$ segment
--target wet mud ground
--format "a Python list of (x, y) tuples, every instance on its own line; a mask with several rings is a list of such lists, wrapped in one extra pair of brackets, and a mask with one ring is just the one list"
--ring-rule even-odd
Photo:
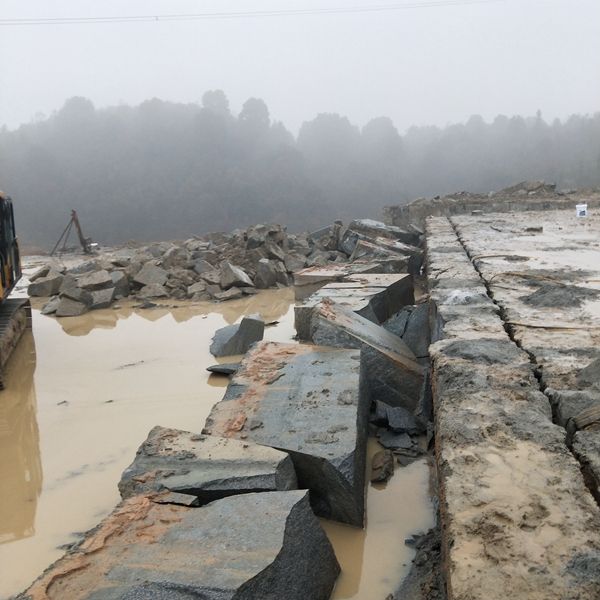
[[(251, 298), (219, 304), (200, 304), (140, 310), (127, 305), (60, 320), (43, 316), (33, 307), (33, 332), (26, 335), (11, 360), (7, 388), (0, 396), (0, 599), (5, 599), (22, 590), (53, 561), (62, 556), (62, 547), (78, 540), (80, 534), (98, 523), (118, 502), (117, 482), (123, 469), (132, 461), (136, 450), (154, 424), (199, 432), (213, 404), (222, 398), (228, 378), (207, 374), (206, 367), (217, 362), (207, 351), (215, 330), (255, 312), (278, 324), (265, 328), (265, 340), (290, 341), (293, 336), (293, 290), (265, 291)], [(403, 540), (432, 526), (434, 518), (429, 493), (429, 470), (425, 460), (398, 469), (386, 486), (369, 486), (366, 531), (323, 521), (343, 569), (332, 599), (359, 599), (384, 598), (396, 589), (408, 571), (414, 552)], [(376, 451), (377, 444), (372, 442), (369, 451)]]

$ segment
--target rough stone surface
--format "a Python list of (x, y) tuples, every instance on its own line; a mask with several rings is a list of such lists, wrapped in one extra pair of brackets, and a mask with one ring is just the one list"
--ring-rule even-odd
[(226, 375), (231, 375), (238, 371), (240, 367), (240, 363), (219, 363), (221, 364), (212, 365), (206, 368), (208, 371), (214, 373)]
[(258, 260), (256, 268), (256, 275), (254, 281), (254, 283), (258, 289), (266, 289), (275, 286), (277, 279), (277, 272), (271, 261), (265, 258)]
[(168, 293), (163, 285), (156, 283), (151, 283), (146, 285), (145, 285), (137, 292), (137, 296), (142, 299), (168, 297)]
[(251, 492), (288, 490), (297, 488), (296, 476), (292, 462), (287, 454), (267, 447), (231, 439), (199, 435), (188, 432), (156, 426), (152, 429), (144, 443), (140, 446), (134, 461), (124, 472), (119, 483), (119, 490), (123, 499), (139, 494), (148, 494), (166, 490), (196, 496), (202, 504), (231, 495)]
[(386, 427), (396, 433), (406, 433), (410, 435), (418, 435), (426, 431), (426, 425), (415, 418), (411, 412), (402, 407), (394, 407), (378, 400), (375, 403), (375, 412), (371, 420), (374, 424)]
[(28, 296), (45, 297), (53, 296), (59, 292), (63, 279), (63, 275), (56, 272), (50, 271), (47, 276), (37, 278), (37, 279), (28, 286)]
[(254, 347), (243, 360), (241, 369), (234, 375), (223, 400), (214, 406), (207, 420), (205, 433), (248, 440), (288, 452), (293, 460), (300, 486), (310, 489), (312, 506), (318, 515), (362, 527), (364, 515), (364, 487), (368, 408), (368, 401), (360, 385), (360, 357), (358, 351), (268, 342), (262, 342)]
[(407, 304), (411, 305), (414, 301), (412, 277), (405, 274), (392, 275), (382, 274), (365, 274), (345, 277), (342, 281), (330, 283), (319, 289), (294, 308), (295, 320), (295, 326), (300, 340), (310, 340), (310, 325), (313, 313), (324, 299), (329, 299), (352, 310), (358, 314), (375, 323), (382, 323)]
[(84, 303), (73, 300), (67, 297), (62, 297), (55, 311), (56, 317), (65, 317), (78, 316), (88, 311), (88, 306)]
[(221, 266), (220, 284), (223, 289), (227, 289), (231, 287), (243, 287), (247, 286), (252, 287), (254, 284), (246, 272), (242, 268), (225, 261)]
[(114, 285), (111, 275), (105, 270), (99, 270), (80, 278), (78, 284), (79, 287), (86, 290), (91, 291), (113, 287)]
[[(507, 261), (493, 255), (531, 254), (531, 237), (523, 236), (523, 249), (518, 248), (520, 234), (514, 228), (523, 226), (524, 214), (507, 216), (505, 223), (479, 216), (460, 218), (471, 227), (455, 227), (446, 219), (430, 219), (427, 224), (427, 269), (435, 343), (431, 347), (437, 471), (439, 475), (442, 551), (449, 600), (498, 600), (510, 597), (536, 600), (597, 599), (600, 592), (600, 511), (585, 483), (580, 466), (566, 444), (566, 431), (553, 423), (549, 400), (540, 390), (532, 368), (531, 358), (512, 341), (474, 265), (481, 268), (507, 321), (521, 321), (525, 315), (515, 315), (514, 304), (504, 304), (505, 297), (523, 295), (519, 276), (512, 278), (509, 286), (498, 273), (515, 272), (520, 261)], [(531, 353), (535, 350), (528, 342), (541, 332), (528, 327), (525, 334), (513, 329), (515, 336)], [(495, 229), (506, 229), (503, 246), (494, 245), (489, 238), (498, 234)], [(539, 317), (532, 312), (525, 314), (530, 323), (539, 323)], [(459, 298), (473, 298), (477, 302), (464, 302)], [(562, 333), (553, 338), (554, 344), (563, 337)], [(487, 265), (498, 264), (492, 272)]]
[(211, 344), (210, 349), (211, 354), (216, 357), (237, 355), (246, 353), (252, 344), (262, 340), (264, 333), (264, 320), (258, 315), (244, 317), (240, 323), (224, 327), (216, 331)]
[(377, 451), (373, 457), (371, 467), (371, 482), (378, 483), (387, 482), (394, 473), (394, 456), (390, 450)]
[(123, 271), (111, 271), (111, 277), (115, 291), (115, 298), (124, 298), (130, 295), (130, 288), (129, 281), (127, 277)]
[(329, 598), (339, 572), (339, 567), (330, 543), (310, 507), (306, 490), (247, 494), (221, 499), (199, 508), (153, 502), (143, 497), (135, 497), (122, 502), (98, 527), (87, 535), (83, 543), (49, 568), (19, 599), (77, 600), (186, 600), (191, 598), (206, 600), (325, 600)]
[(105, 288), (107, 289), (96, 290), (91, 293), (91, 309), (101, 309), (110, 307), (115, 297), (116, 288)]
[(417, 363), (414, 355), (402, 340), (390, 332), (342, 306), (324, 299), (314, 312), (311, 323), (309, 340), (314, 343), (334, 347), (361, 349), (361, 361), (365, 375), (367, 393), (372, 401), (380, 400), (392, 406), (401, 406), (411, 411), (416, 408), (422, 393), (424, 381), (424, 368)]
[(166, 283), (168, 275), (166, 270), (153, 264), (148, 262), (136, 273), (133, 279), (134, 282), (142, 286), (146, 286), (154, 284), (163, 286)]
[(45, 315), (54, 314), (59, 306), (61, 300), (59, 296), (54, 296), (47, 302), (41, 310), (41, 314)]

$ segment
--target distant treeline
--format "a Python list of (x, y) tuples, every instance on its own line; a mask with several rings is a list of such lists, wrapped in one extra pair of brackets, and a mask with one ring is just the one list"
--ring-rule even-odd
[(87, 234), (102, 243), (141, 240), (185, 238), (195, 233), (232, 229), (266, 221), (284, 223), (292, 230), (314, 228), (338, 218), (377, 217), (383, 205), (404, 203), (417, 197), (467, 190), (475, 192), (494, 191), (522, 180), (541, 179), (557, 183), (559, 188), (600, 186), (600, 113), (546, 123), (540, 114), (530, 118), (498, 116), (491, 124), (474, 115), (464, 124), (439, 127), (413, 127), (402, 137), (387, 116), (373, 119), (360, 129), (338, 114), (321, 114), (302, 126), (296, 138), (279, 122), (272, 122), (265, 102), (254, 98), (247, 100), (238, 116), (232, 114), (224, 92), (206, 91), (201, 105), (173, 103), (152, 99), (136, 107), (121, 106), (97, 110), (87, 98), (73, 97), (54, 115), (13, 130), (0, 129), (0, 188), (14, 197), (19, 235), (28, 244), (52, 245), (68, 221), (70, 208), (77, 209)]

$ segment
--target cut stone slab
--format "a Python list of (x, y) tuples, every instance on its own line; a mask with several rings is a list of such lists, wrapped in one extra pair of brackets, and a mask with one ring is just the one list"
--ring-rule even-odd
[(238, 371), (240, 367), (240, 363), (222, 363), (220, 364), (212, 365), (207, 367), (207, 371), (218, 374), (231, 375)]
[(240, 267), (226, 261), (221, 264), (220, 285), (223, 289), (227, 289), (231, 287), (243, 287), (247, 286), (250, 287), (254, 286), (253, 282), (245, 271)]
[(167, 271), (153, 264), (148, 262), (137, 272), (133, 278), (134, 282), (142, 286), (152, 285), (151, 284), (163, 285), (167, 282), (168, 275)]
[(105, 270), (99, 270), (83, 277), (79, 280), (78, 285), (82, 289), (90, 291), (98, 290), (113, 287), (113, 281), (111, 275)]
[(411, 305), (414, 301), (413, 282), (411, 276), (406, 274), (363, 274), (346, 277), (343, 281), (330, 283), (324, 286), (294, 307), (295, 325), (299, 340), (310, 340), (310, 325), (313, 314), (317, 308), (324, 299), (330, 299), (375, 323), (381, 323), (385, 321), (406, 305)]
[(231, 495), (254, 492), (297, 489), (297, 482), (293, 464), (289, 455), (271, 448), (233, 439), (208, 436), (156, 426), (152, 429), (147, 438), (138, 450), (135, 460), (123, 473), (119, 485), (119, 490), (123, 499), (140, 494), (149, 494), (166, 490), (196, 496), (202, 504)]
[(244, 317), (240, 323), (224, 327), (216, 331), (211, 343), (210, 350), (211, 354), (216, 357), (229, 356), (246, 353), (251, 345), (263, 339), (265, 326), (264, 321), (259, 315), (253, 315), (252, 316)]
[(91, 531), (80, 545), (49, 568), (19, 599), (42, 598), (49, 600), (184, 600), (192, 598), (206, 600), (307, 600), (328, 600), (340, 569), (328, 539), (310, 508), (307, 490), (248, 494), (221, 499), (199, 508), (157, 503), (139, 496), (124, 501), (95, 529)]
[(314, 312), (311, 320), (309, 340), (316, 344), (346, 348), (359, 348), (361, 352), (361, 361), (368, 395), (371, 401), (379, 400), (393, 406), (401, 406), (412, 412), (416, 409), (423, 392), (425, 369), (416, 362), (416, 357), (404, 342), (398, 337), (345, 307), (329, 300), (323, 300)]
[(372, 273), (377, 273), (379, 266), (377, 263), (361, 263), (357, 264), (331, 264), (325, 267), (309, 267), (301, 270), (294, 273), (294, 285), (298, 287), (305, 286), (319, 285), (335, 281), (341, 281), (346, 277), (353, 274)]
[(67, 297), (62, 297), (56, 309), (55, 314), (58, 317), (65, 317), (78, 316), (88, 311), (88, 306), (84, 303), (73, 300)]
[(55, 295), (59, 292), (64, 276), (61, 274), (56, 272), (50, 271), (48, 275), (44, 277), (40, 277), (33, 282), (28, 287), (28, 295), (36, 297), (47, 297)]
[(37, 269), (34, 273), (29, 276), (29, 281), (32, 283), (39, 279), (47, 276), (52, 268), (52, 266), (50, 265), (46, 265)]
[(415, 245), (419, 242), (419, 235), (414, 232), (408, 231), (395, 226), (387, 225), (382, 222), (370, 219), (353, 220), (349, 225), (347, 229), (361, 233), (371, 238), (381, 237), (400, 241), (406, 244)]
[(251, 349), (242, 362), (241, 369), (233, 376), (223, 400), (214, 406), (206, 422), (205, 434), (248, 440), (288, 452), (293, 460), (300, 487), (310, 488), (312, 505), (317, 515), (358, 526), (363, 525), (368, 402), (360, 383), (360, 352), (353, 350), (328, 348), (299, 344), (282, 344), (271, 342), (261, 342)]

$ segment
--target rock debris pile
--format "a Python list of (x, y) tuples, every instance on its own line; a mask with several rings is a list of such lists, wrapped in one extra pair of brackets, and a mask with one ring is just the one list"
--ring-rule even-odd
[(137, 299), (144, 305), (166, 299), (201, 301), (225, 301), (253, 294), (261, 289), (290, 286), (295, 274), (307, 269), (352, 263), (367, 265), (376, 260), (389, 271), (418, 271), (422, 261), (422, 251), (417, 246), (423, 233), (417, 229), (409, 230), (386, 226), (379, 222), (365, 219), (353, 221), (346, 228), (339, 222), (311, 234), (289, 234), (284, 227), (274, 224), (259, 224), (242, 231), (228, 233), (214, 233), (180, 242), (160, 242), (137, 248), (126, 247), (103, 252), (92, 259), (67, 269), (57, 263), (49, 263), (30, 276), (29, 295), (49, 298), (43, 309), (43, 314), (53, 314), (58, 317), (77, 316), (91, 310), (109, 307), (115, 301), (127, 298)]

